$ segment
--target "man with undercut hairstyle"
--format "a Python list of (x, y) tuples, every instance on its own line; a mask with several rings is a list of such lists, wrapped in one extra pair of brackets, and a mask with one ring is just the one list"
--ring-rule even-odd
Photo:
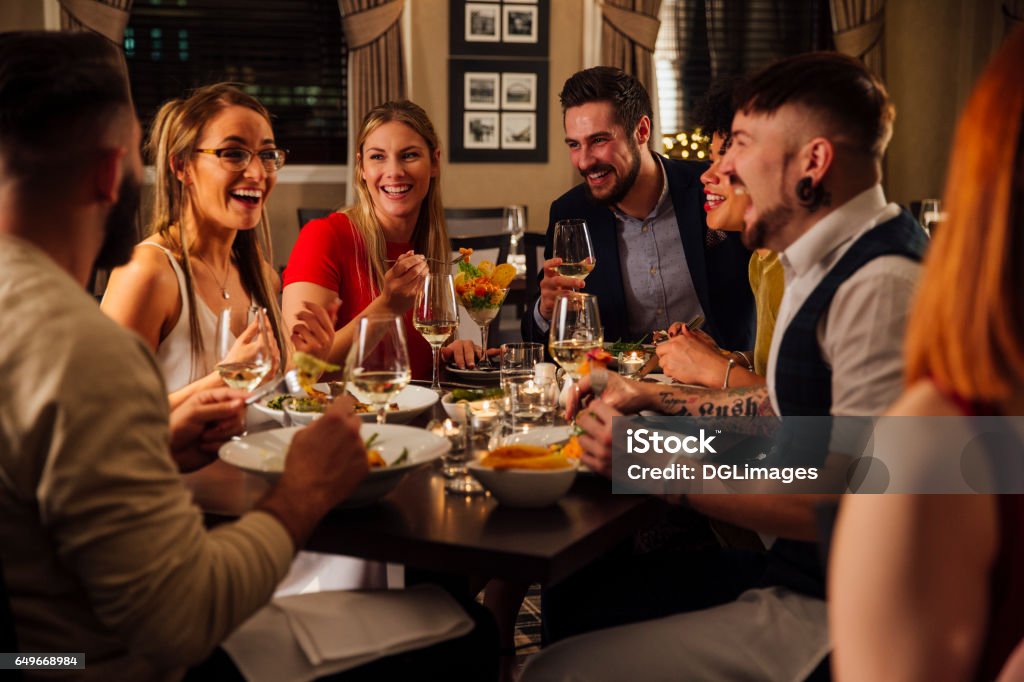
[[(625, 381), (611, 374), (603, 394), (578, 416), (584, 464), (607, 474), (610, 470), (612, 417), (654, 408), (668, 414), (697, 415), (702, 407), (737, 409), (748, 417), (777, 415), (783, 421), (778, 449), (783, 458), (805, 447), (786, 427), (789, 416), (878, 416), (900, 394), (902, 379), (902, 340), (926, 242), (923, 230), (906, 211), (886, 200), (880, 184), (882, 161), (895, 114), (883, 84), (858, 60), (835, 53), (809, 53), (779, 61), (753, 77), (738, 94), (732, 145), (720, 167), (737, 189), (750, 195), (743, 236), (746, 246), (779, 251), (787, 282), (769, 352), (767, 386), (704, 392)], [(829, 642), (823, 580), (815, 545), (815, 506), (823, 501), (821, 495), (711, 495), (688, 495), (689, 505), (709, 516), (751, 529), (773, 540), (766, 558), (754, 555), (723, 561), (719, 553), (656, 567), (665, 582), (638, 573), (614, 575), (615, 588), (634, 582), (675, 583), (679, 594), (664, 592), (661, 600), (697, 604), (707, 575), (735, 585), (736, 597), (720, 605), (592, 633), (556, 644), (531, 661), (521, 679), (525, 682), (564, 680), (673, 679), (739, 679), (802, 680), (825, 663)], [(590, 601), (601, 610), (610, 599), (604, 592)], [(594, 575), (580, 585), (602, 585)], [(590, 390), (590, 378), (583, 379), (580, 391)], [(577, 593), (570, 603), (584, 604)]]

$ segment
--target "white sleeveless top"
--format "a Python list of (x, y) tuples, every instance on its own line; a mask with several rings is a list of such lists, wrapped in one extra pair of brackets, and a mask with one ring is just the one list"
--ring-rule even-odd
[(176, 275), (181, 306), (179, 317), (169, 334), (159, 342), (156, 352), (156, 358), (164, 377), (168, 392), (173, 392), (199, 379), (213, 371), (217, 363), (215, 346), (216, 336), (217, 316), (200, 297), (196, 295), (199, 328), (203, 339), (204, 349), (201, 367), (193, 367), (191, 340), (189, 324), (189, 303), (186, 291), (184, 273), (180, 265), (169, 249), (152, 242), (141, 242), (141, 244), (157, 248), (165, 253)]

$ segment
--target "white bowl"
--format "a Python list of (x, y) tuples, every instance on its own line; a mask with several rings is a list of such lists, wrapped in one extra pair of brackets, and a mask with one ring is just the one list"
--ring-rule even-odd
[[(386, 417), (388, 423), (400, 424), (407, 423), (436, 403), (438, 399), (437, 393), (426, 387), (408, 385), (396, 397), (393, 402), (398, 405), (398, 410), (388, 410)], [(266, 399), (255, 403), (251, 406), (261, 413), (274, 419), (284, 425), (285, 411), (269, 408), (265, 402), (277, 396), (270, 396)], [(315, 412), (296, 412), (290, 409), (287, 414), (294, 424), (306, 425), (319, 417), (321, 413)], [(359, 414), (364, 422), (373, 423), (377, 417), (374, 411)], [(316, 384), (316, 388), (326, 393), (329, 392), (327, 384)]]
[[(459, 403), (454, 402), (452, 398), (452, 393), (448, 391), (441, 399), (441, 404), (445, 411), (452, 420), (457, 423), (462, 424), (466, 422), (464, 407)], [(469, 404), (473, 410), (479, 408), (483, 400), (497, 401), (501, 399), (497, 397), (493, 398), (488, 398), (475, 401), (470, 401)]]
[(536, 470), (514, 469), (495, 469), (485, 466), (478, 461), (472, 461), (467, 464), (468, 470), (483, 486), (489, 490), (499, 503), (511, 507), (534, 508), (546, 507), (555, 503), (569, 491), (577, 474), (576, 464), (560, 469)]
[[(363, 424), (360, 434), (365, 442), (373, 433), (379, 434), (372, 447), (380, 452), (383, 459), (390, 464), (400, 457), (403, 449), (409, 450), (406, 463), (371, 470), (343, 506), (359, 506), (369, 504), (384, 496), (394, 488), (409, 471), (444, 454), (450, 447), (448, 440), (419, 428), (388, 424), (383, 425)], [(287, 427), (251, 434), (224, 444), (219, 451), (220, 458), (230, 464), (251, 473), (276, 481), (283, 471), (287, 452), (295, 433), (305, 427)]]

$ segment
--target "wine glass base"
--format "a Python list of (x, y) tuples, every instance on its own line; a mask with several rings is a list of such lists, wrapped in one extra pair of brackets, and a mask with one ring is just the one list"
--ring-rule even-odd
[(473, 478), (467, 474), (462, 474), (446, 481), (445, 486), (446, 492), (454, 494), (467, 495), (476, 495), (483, 494), (485, 491), (481, 484)]

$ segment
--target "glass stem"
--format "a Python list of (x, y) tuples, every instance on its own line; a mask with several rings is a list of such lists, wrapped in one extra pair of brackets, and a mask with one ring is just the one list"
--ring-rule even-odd
[(491, 322), (487, 322), (481, 325), (482, 351), (483, 356), (480, 365), (483, 367), (489, 367), (490, 365), (487, 354), (489, 325)]
[(378, 407), (376, 418), (376, 423), (381, 425), (386, 423), (387, 402)]
[(433, 359), (432, 380), (431, 388), (436, 391), (440, 391), (439, 376), (439, 354), (440, 346), (431, 345)]

